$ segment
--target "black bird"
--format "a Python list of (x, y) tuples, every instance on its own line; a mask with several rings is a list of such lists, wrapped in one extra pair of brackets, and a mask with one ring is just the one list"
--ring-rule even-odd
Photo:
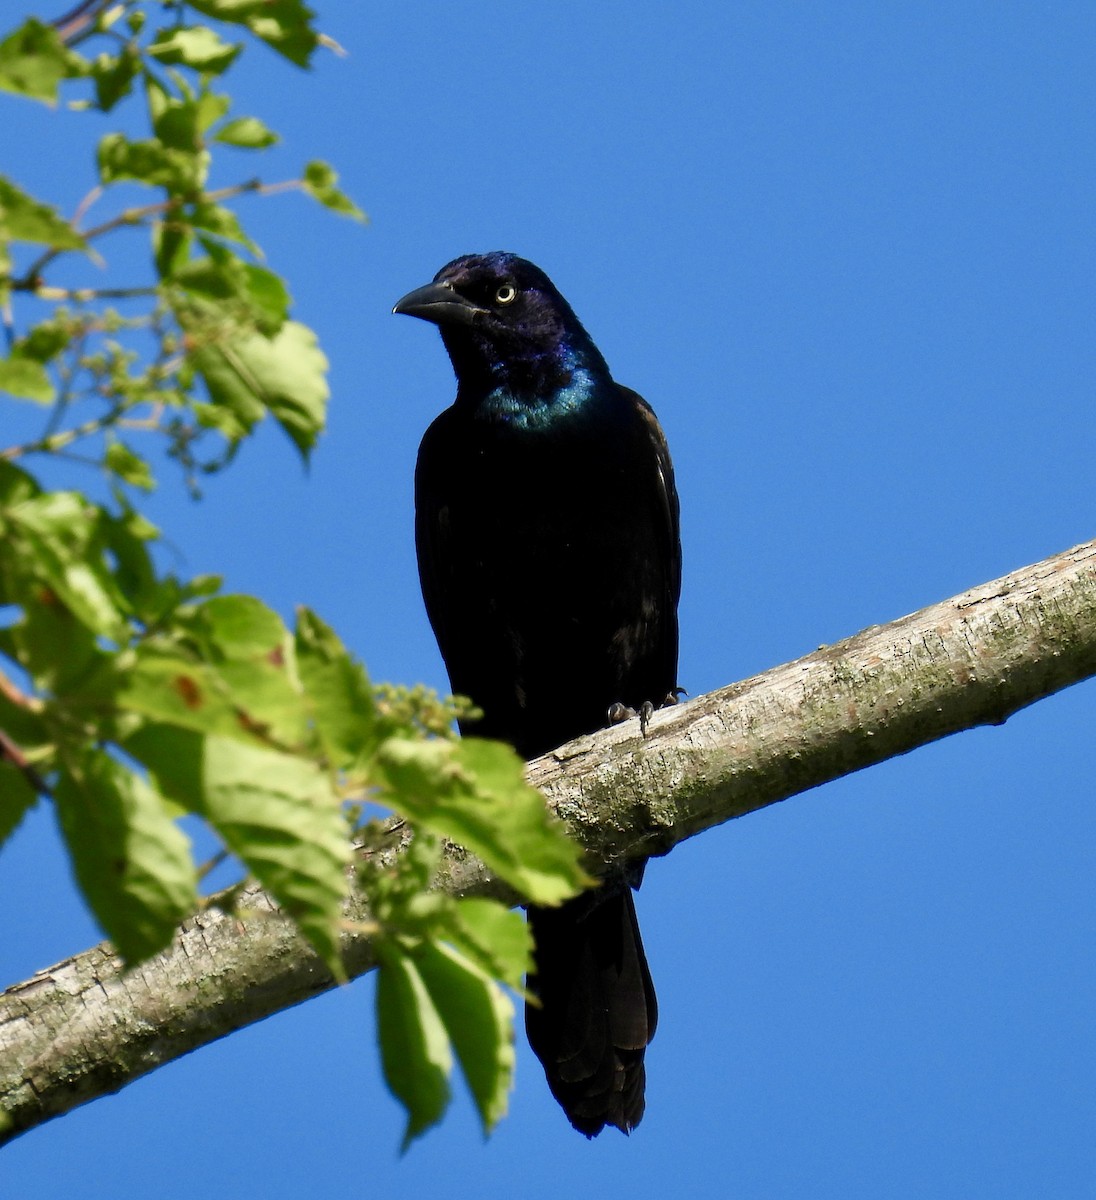
[[(560, 293), (539, 267), (508, 252), (461, 256), (440, 270), (433, 282), (406, 295), (393, 309), (437, 324), (457, 377), (457, 399), (430, 426), (419, 449), (415, 486), (417, 550), (422, 593), (455, 693), (469, 696), (483, 712), (482, 720), (462, 723), (462, 732), (509, 741), (527, 760), (604, 726), (609, 710), (642, 710), (673, 695), (676, 685), (681, 554), (677, 495), (666, 440), (651, 408), (639, 395), (615, 383), (602, 356)], [(541, 1005), (526, 1007), (526, 1030), (553, 1092), (575, 1128), (592, 1138), (608, 1124), (628, 1133), (644, 1114), (644, 1052), (656, 1029), (656, 1001), (627, 880), (620, 878), (554, 909), (529, 908), (535, 943), (535, 973), (527, 983)], [(630, 877), (638, 887), (642, 863)]]

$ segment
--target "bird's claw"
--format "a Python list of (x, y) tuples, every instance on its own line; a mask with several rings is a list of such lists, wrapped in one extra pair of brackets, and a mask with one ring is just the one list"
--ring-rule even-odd
[[(619, 702), (613, 703), (607, 711), (607, 718), (610, 726), (618, 724), (638, 716), (640, 723), (641, 736), (646, 737), (649, 724), (656, 710), (655, 705), (649, 700), (643, 702), (638, 710)], [(658, 707), (662, 708), (677, 704), (679, 695), (688, 695), (684, 688), (676, 688), (666, 695)]]

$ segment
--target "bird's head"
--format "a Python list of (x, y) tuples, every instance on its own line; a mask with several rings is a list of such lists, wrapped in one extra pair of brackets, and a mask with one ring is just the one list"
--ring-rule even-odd
[(438, 325), (461, 387), (484, 388), (503, 386), (515, 392), (542, 394), (566, 385), (575, 367), (607, 371), (603, 360), (573, 312), (546, 274), (532, 263), (513, 254), (499, 251), (457, 258), (441, 269), (432, 282), (407, 294), (395, 304), (393, 312), (415, 316)]

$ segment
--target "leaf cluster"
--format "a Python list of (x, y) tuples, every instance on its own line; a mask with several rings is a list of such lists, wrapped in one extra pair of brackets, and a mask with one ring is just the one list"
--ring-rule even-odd
[[(109, 132), (97, 144), (97, 181), (71, 218), (0, 174), (0, 301), (7, 343), (0, 365), (0, 394), (44, 408), (41, 436), (0, 449), (0, 844), (39, 801), (53, 804), (82, 895), (125, 961), (133, 965), (167, 948), (179, 923), (203, 903), (201, 874), (181, 818), (202, 822), (244, 874), (260, 881), (335, 976), (342, 977), (341, 940), (357, 932), (343, 918), (351, 888), (365, 894), (381, 964), (377, 1018), (386, 1077), (409, 1111), (405, 1146), (444, 1112), (453, 1060), (459, 1061), (486, 1130), (503, 1114), (513, 1063), (512, 1005), (502, 985), (519, 990), (530, 952), (522, 919), (490, 900), (452, 899), (433, 889), (443, 843), (458, 842), (531, 901), (556, 904), (587, 883), (571, 845), (506, 746), (451, 737), (453, 717), (469, 710), (418, 688), (375, 687), (332, 629), (305, 607), (291, 626), (255, 597), (225, 594), (217, 577), (180, 578), (160, 567), (159, 532), (139, 510), (143, 494), (155, 486), (155, 449), (181, 465), (187, 485), (226, 466), (261, 421), (272, 418), (307, 460), (325, 424), (327, 362), (312, 331), (292, 318), (289, 290), (242, 225), (237, 200), (297, 189), (338, 214), (362, 219), (329, 165), (312, 161), (296, 179), (267, 183), (254, 176), (215, 191), (207, 187), (214, 152), (261, 153), (279, 138), (259, 117), (235, 112), (223, 78), (256, 40), (302, 68), (325, 41), (300, 0), (84, 3), (56, 23), (30, 19), (0, 41), (0, 89), (22, 99), (110, 113), (125, 102), (143, 112), (146, 136)], [(147, 275), (108, 286), (52, 283), (58, 263), (100, 265), (111, 237), (134, 232), (148, 240)], [(107, 501), (43, 484), (52, 462), (63, 455), (88, 464), (106, 483)], [(393, 856), (377, 811), (393, 814), (411, 833), (408, 852)], [(134, 183), (149, 190), (148, 203), (126, 205)], [(33, 322), (17, 320), (30, 297)]]
[[(7, 354), (0, 362), (0, 391), (52, 409), (41, 438), (3, 451), (6, 458), (79, 450), (126, 485), (152, 487), (153, 473), (132, 443), (133, 432), (159, 434), (195, 489), (200, 476), (222, 469), (259, 422), (270, 415), (306, 458), (322, 429), (327, 399), (326, 362), (313, 332), (290, 317), (290, 293), (246, 231), (234, 202), (245, 196), (297, 190), (335, 212), (362, 221), (363, 214), (337, 186), (337, 175), (326, 162), (307, 162), (297, 178), (267, 182), (254, 175), (217, 190), (207, 186), (214, 151), (225, 147), (254, 154), (278, 143), (278, 135), (256, 116), (237, 114), (222, 82), (246, 46), (230, 37), (246, 30), (300, 67), (308, 65), (321, 40), (308, 9), (297, 1), (211, 0), (198, 4), (94, 4), (73, 36), (32, 18), (0, 42), (0, 89), (51, 105), (59, 103), (62, 88), (80, 93), (68, 107), (110, 113), (127, 99), (142, 110), (147, 136), (110, 132), (98, 140), (97, 180), (72, 221), (0, 174), (0, 303), (10, 312), (11, 297), (24, 293), (58, 306), (48, 318), (21, 332), (7, 319)], [(151, 248), (145, 277), (109, 285), (57, 286), (49, 277), (61, 257), (102, 265), (103, 245), (121, 232), (145, 232)], [(150, 189), (149, 203), (124, 204), (134, 184)], [(109, 210), (88, 228), (91, 212)]]

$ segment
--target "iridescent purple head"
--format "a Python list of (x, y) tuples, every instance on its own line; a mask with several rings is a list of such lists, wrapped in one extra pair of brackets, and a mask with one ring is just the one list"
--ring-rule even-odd
[(544, 272), (530, 262), (511, 253), (499, 251), (459, 257), (442, 268), (431, 283), (404, 296), (392, 310), (437, 324), (462, 389), (487, 389), (504, 386), (513, 391), (541, 395), (565, 385), (576, 367), (608, 375), (603, 359), (565, 299)]

